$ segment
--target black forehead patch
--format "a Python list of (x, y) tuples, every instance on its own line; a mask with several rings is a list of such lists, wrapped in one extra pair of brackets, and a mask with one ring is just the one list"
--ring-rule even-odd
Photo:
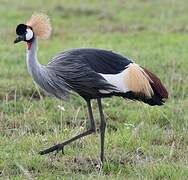
[(27, 25), (23, 24), (19, 24), (16, 29), (16, 34), (18, 35), (22, 35), (26, 33)]

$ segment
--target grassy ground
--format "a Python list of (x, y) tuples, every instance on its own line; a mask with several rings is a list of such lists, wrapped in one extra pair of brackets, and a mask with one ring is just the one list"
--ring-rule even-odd
[[(61, 2), (57, 0), (26, 1), (8, 0), (1, 0), (0, 15), (0, 102), (0, 178), (5, 179), (97, 179), (122, 179), (126, 178), (131, 179), (188, 179), (188, 110), (188, 79), (187, 74), (188, 64), (187, 60), (188, 34), (187, 18), (188, 14), (188, 4), (186, 0), (168, 0), (164, 1), (136, 0), (129, 1), (121, 0), (102, 1), (98, 0), (83, 1), (79, 0), (65, 0)], [(171, 96), (168, 102), (162, 107), (152, 107), (139, 103), (125, 101), (119, 98), (107, 99), (103, 101), (108, 124), (106, 135), (106, 159), (103, 172), (98, 171), (96, 165), (98, 163), (99, 141), (98, 133), (78, 141), (65, 148), (65, 154), (42, 156), (38, 155), (38, 151), (71, 137), (83, 131), (86, 127), (87, 120), (86, 105), (80, 97), (74, 97), (68, 102), (60, 102), (59, 100), (44, 96), (34, 85), (26, 69), (25, 54), (25, 44), (14, 46), (15, 30), (16, 25), (26, 21), (33, 12), (41, 10), (48, 13), (51, 18), (53, 27), (53, 34), (50, 40), (40, 42), (39, 56), (40, 62), (46, 64), (53, 55), (65, 49), (81, 47), (93, 47), (113, 50), (125, 55), (151, 70), (159, 76), (168, 88)], [(93, 102), (94, 112), (97, 124), (99, 120), (96, 102)], [(61, 110), (60, 106), (64, 107), (65, 111)]]

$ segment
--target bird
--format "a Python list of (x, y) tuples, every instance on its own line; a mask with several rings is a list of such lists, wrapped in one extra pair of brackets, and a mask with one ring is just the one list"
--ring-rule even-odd
[(39, 39), (47, 39), (50, 37), (52, 29), (50, 18), (45, 13), (34, 13), (26, 23), (18, 24), (16, 28), (16, 38), (13, 43), (17, 43), (23, 41), (27, 43), (27, 53), (26, 62), (29, 73), (36, 84), (48, 94), (61, 100), (65, 100), (70, 97), (71, 94), (76, 93), (84, 99), (87, 105), (88, 113), (88, 120), (89, 128), (84, 132), (70, 139), (39, 152), (42, 155), (54, 152), (64, 151), (65, 146), (81, 138), (96, 132), (96, 127), (92, 109), (91, 100), (97, 100), (100, 117), (100, 124), (99, 128), (100, 132), (100, 152), (99, 157), (102, 164), (104, 161), (104, 149), (106, 125), (106, 119), (103, 110), (102, 99), (117, 96), (127, 100), (139, 101), (152, 106), (160, 106), (164, 104), (168, 98), (169, 94), (166, 88), (158, 77), (153, 73), (147, 69), (139, 65), (132, 60), (120, 54), (113, 51), (93, 48), (80, 48), (70, 49), (59, 53), (52, 58), (47, 65), (40, 64), (37, 57), (38, 51), (38, 45), (37, 43)]

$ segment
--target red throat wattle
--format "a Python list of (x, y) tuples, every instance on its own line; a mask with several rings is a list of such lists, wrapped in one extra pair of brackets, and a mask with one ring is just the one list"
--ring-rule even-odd
[(27, 46), (28, 50), (30, 50), (32, 45), (32, 42), (27, 42)]

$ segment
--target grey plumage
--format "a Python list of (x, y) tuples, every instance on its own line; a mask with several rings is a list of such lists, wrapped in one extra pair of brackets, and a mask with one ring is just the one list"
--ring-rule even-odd
[[(116, 88), (110, 84), (108, 84), (106, 80), (96, 72), (93, 70), (86, 64), (76, 60), (73, 52), (73, 54), (69, 51), (61, 53), (53, 58), (46, 66), (39, 64), (37, 57), (37, 40), (33, 38), (32, 46), (27, 56), (27, 61), (28, 69), (34, 81), (44, 90), (49, 94), (61, 99), (66, 99), (69, 95), (71, 90), (73, 90), (86, 99), (98, 98), (101, 94), (98, 90), (103, 90), (110, 91)], [(79, 59), (78, 55), (77, 58)]]
[(44, 90), (49, 94), (61, 99), (65, 99), (69, 96), (70, 90), (69, 86), (61, 79), (63, 78), (58, 77), (55, 72), (54, 72), (49, 68), (45, 67), (47, 66), (42, 65), (38, 62), (37, 55), (37, 41), (35, 38), (32, 43), (32, 47), (29, 52), (28, 50), (27, 59), (27, 64), (28, 70), (34, 81), (37, 84)]

